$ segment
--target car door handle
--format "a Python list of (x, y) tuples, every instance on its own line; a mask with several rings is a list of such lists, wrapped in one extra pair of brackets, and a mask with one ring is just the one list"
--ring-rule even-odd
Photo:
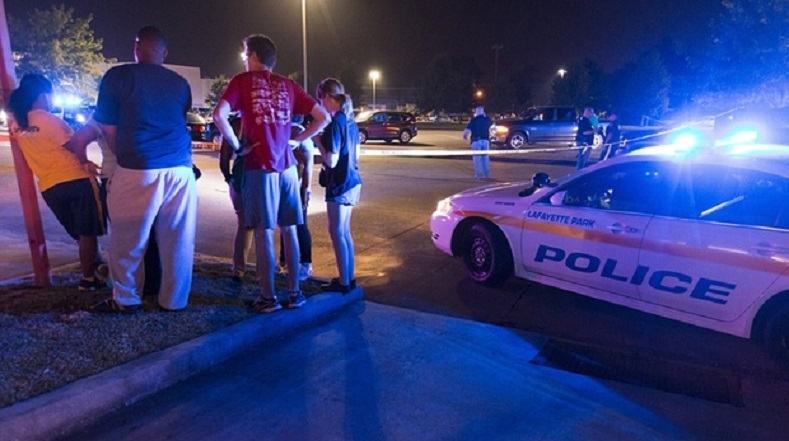
[(606, 227), (609, 231), (615, 234), (634, 234), (639, 232), (639, 229), (622, 224), (618, 222), (613, 224)]
[(756, 253), (761, 256), (768, 256), (766, 257), (777, 255), (789, 255), (789, 248), (773, 245), (769, 243), (765, 242), (761, 242), (753, 248)]

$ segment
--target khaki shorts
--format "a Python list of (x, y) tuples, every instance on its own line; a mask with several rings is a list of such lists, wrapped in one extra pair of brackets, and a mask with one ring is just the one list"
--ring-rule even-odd
[(245, 170), (243, 176), (242, 191), (244, 219), (245, 227), (272, 229), (278, 226), (287, 226), (303, 224), (302, 210), (299, 191), (300, 187), (296, 166), (293, 166), (282, 172), (271, 172), (260, 170)]

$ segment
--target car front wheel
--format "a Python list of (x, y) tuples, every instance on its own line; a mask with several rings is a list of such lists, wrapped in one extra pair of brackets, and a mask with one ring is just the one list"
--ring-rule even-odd
[(362, 129), (359, 133), (359, 140), (361, 144), (363, 144), (367, 142), (368, 138), (367, 132), (363, 130)]
[(399, 142), (402, 144), (406, 144), (410, 141), (412, 137), (410, 132), (406, 130), (404, 130), (400, 132), (399, 138)]
[(518, 150), (523, 148), (528, 143), (528, 139), (527, 135), (523, 132), (518, 131), (509, 136), (507, 142), (508, 146), (512, 149)]
[(467, 273), (471, 279), (478, 283), (490, 286), (494, 286), (500, 284), (510, 276), (513, 270), (513, 262), (511, 250), (505, 237), (499, 229), (489, 223), (477, 222), (471, 226), (465, 234), (461, 251), (464, 265)]
[(770, 315), (764, 324), (763, 335), (763, 341), (766, 349), (771, 356), (784, 365), (789, 366), (789, 302), (784, 302), (780, 305)]

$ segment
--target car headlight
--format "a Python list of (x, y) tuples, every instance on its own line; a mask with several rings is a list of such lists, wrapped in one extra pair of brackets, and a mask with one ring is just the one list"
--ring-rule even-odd
[(447, 215), (452, 212), (453, 208), (452, 204), (449, 198), (446, 198), (439, 201), (436, 208), (436, 213)]
[(509, 131), (508, 127), (496, 125), (494, 125), (491, 129), (491, 135), (495, 136), (502, 137), (507, 135)]
[(77, 114), (75, 118), (78, 123), (83, 124), (86, 122), (86, 119), (84, 115), (82, 114)]

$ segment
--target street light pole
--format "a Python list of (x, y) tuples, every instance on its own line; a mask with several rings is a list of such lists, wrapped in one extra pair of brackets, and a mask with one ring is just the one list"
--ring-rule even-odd
[(372, 81), (373, 101), (373, 109), (377, 108), (376, 107), (376, 82), (380, 77), (380, 71), (376, 70), (371, 70), (369, 73), (369, 77), (370, 77)]
[(494, 84), (498, 84), (498, 68), (499, 50), (503, 49), (504, 46), (501, 44), (497, 44), (491, 47), (491, 49), (495, 51), (494, 68)]
[(306, 0), (301, 0), (302, 12), (302, 28), (303, 50), (303, 87), (306, 92), (308, 89), (307, 66), (307, 41), (306, 18)]

